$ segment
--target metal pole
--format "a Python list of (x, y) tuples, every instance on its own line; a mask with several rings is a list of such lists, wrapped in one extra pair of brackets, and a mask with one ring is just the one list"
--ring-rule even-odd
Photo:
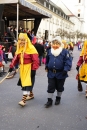
[(27, 28), (27, 18), (26, 20), (26, 30)]
[(18, 27), (19, 15), (19, 4), (17, 2), (17, 33), (16, 38), (18, 41)]

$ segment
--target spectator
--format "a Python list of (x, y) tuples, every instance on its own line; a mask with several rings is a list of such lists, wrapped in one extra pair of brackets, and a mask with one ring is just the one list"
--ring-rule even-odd
[(0, 45), (0, 77), (4, 76), (3, 75), (3, 66), (2, 62), (3, 60), (3, 56), (2, 45)]
[(39, 64), (41, 67), (42, 61), (42, 60), (44, 52), (44, 47), (40, 42), (38, 43), (37, 43), (34, 45), (39, 55)]

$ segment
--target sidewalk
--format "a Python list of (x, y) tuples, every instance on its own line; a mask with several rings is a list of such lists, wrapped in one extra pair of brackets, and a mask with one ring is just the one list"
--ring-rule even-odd
[[(19, 79), (19, 73), (16, 74), (14, 78), (4, 80), (0, 86), (0, 130), (87, 130), (87, 100), (85, 97), (85, 84), (81, 84), (83, 85), (83, 92), (78, 92), (77, 87), (77, 81), (75, 77), (77, 73), (76, 68), (76, 64), (79, 57), (80, 52), (76, 46), (74, 49), (73, 55), (74, 55), (72, 67), (71, 71), (69, 72), (69, 76), (66, 80), (64, 87), (65, 89), (62, 95), (61, 101), (60, 105), (56, 106), (55, 104), (56, 92), (56, 90), (53, 96), (53, 103), (52, 107), (48, 108), (45, 108), (44, 105), (47, 101), (47, 88), (48, 84), (47, 73), (45, 72), (45, 68), (43, 64), (39, 68), (36, 73), (36, 75), (34, 87), (34, 96), (35, 98), (26, 102), (26, 106), (24, 107), (20, 107), (18, 104), (22, 97), (22, 94), (21, 87), (17, 86), (17, 83)], [(5, 66), (8, 67), (10, 63), (11, 62), (7, 62), (9, 63)]]

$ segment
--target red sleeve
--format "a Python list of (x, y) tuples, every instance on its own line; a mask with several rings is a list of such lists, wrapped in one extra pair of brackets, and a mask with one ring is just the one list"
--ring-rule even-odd
[(39, 61), (38, 54), (33, 54), (31, 55), (32, 61), (32, 68), (31, 69), (33, 70), (37, 70), (39, 67)]
[(80, 67), (83, 62), (83, 56), (80, 56), (78, 61), (77, 63), (78, 67), (79, 65)]
[(19, 63), (18, 57), (19, 56), (15, 55), (10, 65), (10, 68), (12, 68), (18, 63)]

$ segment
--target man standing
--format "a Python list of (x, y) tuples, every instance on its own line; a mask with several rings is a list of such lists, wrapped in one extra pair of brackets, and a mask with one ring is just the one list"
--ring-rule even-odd
[(64, 90), (64, 86), (65, 80), (68, 76), (67, 72), (70, 71), (72, 64), (72, 59), (69, 54), (69, 52), (65, 49), (62, 48), (62, 43), (61, 38), (62, 37), (59, 36), (55, 37), (52, 41), (51, 45), (51, 49), (48, 51), (46, 59), (46, 64), (45, 69), (47, 73), (48, 81), (48, 90), (47, 88), (48, 96), (48, 100), (46, 104), (45, 105), (46, 108), (50, 107), (51, 106), (52, 106), (53, 99), (52, 101), (53, 94), (55, 91), (56, 90), (57, 90), (57, 94), (55, 102), (55, 106), (56, 105), (60, 104), (61, 96), (61, 95)]
[(40, 43), (42, 42), (39, 42), (34, 45), (39, 55), (39, 65), (41, 66), (43, 56), (44, 52), (44, 46)]

